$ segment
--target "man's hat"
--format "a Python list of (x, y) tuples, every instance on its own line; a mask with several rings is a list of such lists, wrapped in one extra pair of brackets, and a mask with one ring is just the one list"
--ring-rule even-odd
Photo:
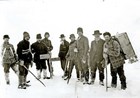
[(71, 39), (72, 37), (75, 38), (75, 35), (73, 34), (71, 34), (69, 38)]
[(83, 32), (83, 29), (80, 27), (77, 28), (77, 33), (80, 32), (84, 33)]
[(45, 32), (45, 37), (46, 35), (50, 36), (49, 32)]
[(65, 36), (66, 35), (62, 34), (61, 33), (60, 38), (64, 38)]
[(38, 39), (42, 39), (41, 34), (37, 34), (36, 37)]
[(102, 32), (101, 34), (99, 30), (95, 30), (93, 35), (102, 35)]
[(3, 38), (4, 40), (6, 38), (10, 39), (9, 35), (4, 35)]
[(29, 33), (25, 31), (24, 33), (23, 31), (23, 35), (24, 39), (25, 37), (29, 37), (30, 39), (30, 37)]
[(110, 36), (112, 35), (108, 32), (106, 32), (102, 35), (105, 36), (107, 35)]

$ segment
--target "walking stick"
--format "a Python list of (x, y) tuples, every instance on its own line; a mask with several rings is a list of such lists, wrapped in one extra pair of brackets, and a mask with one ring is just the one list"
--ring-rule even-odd
[(106, 92), (108, 92), (108, 87), (109, 89), (108, 84), (108, 78), (107, 65), (107, 61), (108, 63), (107, 59), (105, 59), (105, 63), (106, 71)]
[(47, 86), (39, 79), (28, 69), (25, 65), (22, 65), (25, 69), (33, 75), (45, 88)]
[(106, 93), (108, 90), (108, 77), (107, 72), (108, 74), (107, 69), (107, 65), (106, 67)]

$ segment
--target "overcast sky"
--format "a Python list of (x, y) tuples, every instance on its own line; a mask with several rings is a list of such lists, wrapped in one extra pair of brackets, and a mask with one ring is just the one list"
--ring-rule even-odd
[(73, 33), (77, 36), (76, 31), (77, 27), (83, 27), (84, 33), (89, 39), (90, 41), (94, 38), (92, 35), (93, 31), (98, 29), (99, 30), (103, 33), (103, 32), (108, 31), (112, 33), (113, 35), (117, 33), (117, 32), (121, 33), (122, 32), (127, 32), (137, 52), (140, 48), (140, 44), (134, 42), (139, 40), (140, 26), (140, 12), (139, 14), (140, 8), (140, 0), (103, 0), (90, 0), (4, 0), (0, 1), (0, 39), (2, 40), (3, 35), (5, 34), (9, 34), (11, 38), (10, 42), (14, 44), (16, 46), (17, 43), (21, 40), (22, 40), (22, 35), (24, 31), (26, 31), (30, 33), (31, 37), (31, 43), (36, 41), (36, 34), (41, 32), (42, 36), (43, 36), (46, 31), (50, 33), (51, 37), (50, 38), (52, 41), (54, 46), (55, 46), (54, 50), (56, 54), (54, 55), (57, 56), (59, 44), (60, 40), (59, 37), (62, 33), (66, 35), (66, 39), (69, 40), (69, 36), (72, 32)]

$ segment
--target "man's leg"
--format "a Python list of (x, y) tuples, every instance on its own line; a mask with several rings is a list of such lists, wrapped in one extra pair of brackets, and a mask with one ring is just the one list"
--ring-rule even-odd
[(104, 85), (104, 81), (103, 83), (104, 77), (104, 69), (100, 63), (97, 65), (99, 70), (99, 75), (100, 83), (99, 81), (100, 85)]
[(9, 74), (10, 64), (4, 64), (3, 67), (4, 65), (4, 70), (6, 83), (7, 84), (9, 85), (10, 83)]
[(123, 66), (124, 65), (120, 66), (117, 70), (121, 83), (121, 89), (125, 90), (127, 88), (126, 83), (126, 78), (124, 74)]
[(19, 83), (18, 88), (21, 89), (26, 89), (26, 86), (24, 84), (24, 80), (25, 68), (21, 65), (19, 63)]
[(112, 77), (111, 86), (114, 88), (118, 87), (117, 86), (117, 69), (113, 69), (112, 65), (110, 65), (111, 69), (110, 67), (111, 71), (111, 75)]
[(96, 76), (97, 65), (96, 62), (94, 62), (90, 64), (91, 72), (91, 80), (89, 84), (94, 84), (94, 83)]

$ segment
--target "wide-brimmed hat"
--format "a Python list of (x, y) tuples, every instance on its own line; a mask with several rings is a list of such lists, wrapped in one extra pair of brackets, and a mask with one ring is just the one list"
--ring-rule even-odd
[(69, 38), (71, 39), (72, 37), (75, 38), (75, 35), (73, 34), (71, 34)]
[(66, 36), (63, 34), (61, 34), (59, 38), (64, 38)]
[(99, 30), (95, 30), (94, 32), (95, 33), (91, 35), (102, 35), (102, 32), (101, 34)]
[(9, 35), (4, 35), (3, 38), (4, 40), (6, 38), (10, 39)]
[(38, 39), (42, 39), (41, 34), (37, 34), (36, 37)]

